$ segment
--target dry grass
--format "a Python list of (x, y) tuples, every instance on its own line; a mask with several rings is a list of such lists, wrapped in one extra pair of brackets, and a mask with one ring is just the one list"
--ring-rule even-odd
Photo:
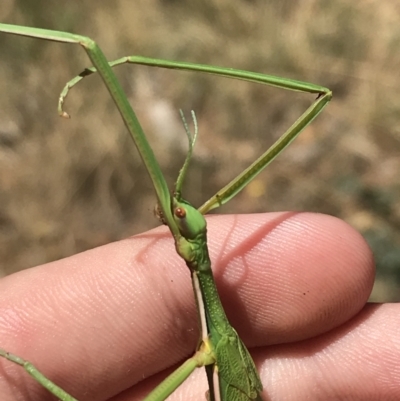
[[(389, 0), (372, 0), (359, 3), (342, 0), (290, 2), (212, 0), (207, 2), (186, 2), (151, 0), (100, 2), (71, 2), (63, 7), (40, 0), (33, 2), (7, 0), (1, 4), (0, 21), (75, 32), (95, 38), (110, 59), (130, 54), (227, 66), (279, 75), (321, 84), (333, 90), (334, 100), (323, 113), (270, 168), (233, 202), (224, 208), (224, 212), (246, 212), (293, 209), (324, 212), (343, 218), (363, 233), (375, 251), (379, 268), (375, 299), (399, 299), (397, 287), (400, 279), (400, 183), (400, 104), (399, 85), (400, 44), (399, 5)], [(89, 63), (79, 47), (0, 35), (0, 267), (1, 274), (47, 262), (133, 234), (158, 224), (151, 214), (155, 199), (151, 185), (111, 100), (97, 77), (90, 77), (73, 90), (66, 106), (73, 118), (67, 122), (57, 118), (56, 105), (59, 92), (67, 80)], [(240, 82), (194, 74), (126, 66), (118, 68), (118, 74), (154, 148), (169, 181), (173, 183), (185, 155), (186, 141), (177, 112), (179, 108), (196, 110), (200, 129), (200, 139), (184, 195), (198, 205), (205, 200), (252, 160), (287, 128), (308, 105), (312, 97)]]

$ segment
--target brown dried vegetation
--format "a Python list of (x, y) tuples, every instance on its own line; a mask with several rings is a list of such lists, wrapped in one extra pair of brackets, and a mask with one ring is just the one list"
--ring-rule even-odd
[[(321, 212), (339, 216), (361, 231), (374, 249), (379, 269), (375, 299), (396, 299), (395, 285), (400, 281), (400, 90), (400, 45), (399, 4), (388, 0), (356, 2), (337, 0), (330, 1), (275, 2), (255, 0), (213, 0), (205, 2), (182, 2), (163, 0), (96, 2), (82, 1), (61, 6), (42, 1), (3, 0), (0, 15), (3, 22), (75, 32), (95, 38), (110, 59), (132, 54), (226, 66), (278, 75), (320, 84), (333, 90), (334, 99), (319, 118), (239, 197), (220, 211), (244, 213), (279, 210), (304, 210)], [(98, 77), (90, 77), (73, 90), (65, 105), (73, 119), (64, 121), (57, 116), (56, 107), (59, 92), (67, 81), (88, 65), (88, 59), (78, 47), (0, 34), (0, 275), (60, 258), (139, 232), (157, 224), (152, 212), (155, 199), (149, 179), (114, 106)], [(153, 146), (168, 180), (172, 184), (183, 161), (187, 144), (177, 109), (196, 110), (200, 132), (200, 137), (186, 185), (185, 196), (198, 206), (278, 138), (309, 104), (313, 97), (263, 86), (201, 75), (130, 66), (118, 67), (118, 74)]]

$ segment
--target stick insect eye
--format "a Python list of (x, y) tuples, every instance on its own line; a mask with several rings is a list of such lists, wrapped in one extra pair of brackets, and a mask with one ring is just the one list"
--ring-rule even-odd
[(186, 212), (185, 208), (180, 207), (176, 207), (178, 208), (175, 208), (174, 212), (175, 216), (181, 219), (185, 218), (186, 216)]

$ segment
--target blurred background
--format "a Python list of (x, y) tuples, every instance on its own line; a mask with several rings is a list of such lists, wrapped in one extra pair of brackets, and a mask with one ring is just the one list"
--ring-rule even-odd
[[(0, 17), (1, 22), (74, 32), (95, 38), (110, 60), (131, 54), (239, 68), (311, 82), (331, 88), (335, 97), (324, 111), (276, 161), (232, 202), (220, 209), (221, 213), (244, 213), (289, 210), (321, 212), (342, 218), (362, 233), (375, 253), (378, 270), (372, 301), (400, 301), (400, 25), (398, 21), (400, 5), (389, 0), (367, 0), (362, 2), (306, 0), (302, 1), (218, 0), (187, 2), (172, 0), (130, 0), (64, 2), (1, 0)], [(54, 260), (132, 235), (158, 225), (153, 213), (155, 198), (151, 183), (111, 99), (97, 76), (88, 77), (72, 91), (64, 107), (73, 118), (65, 121), (57, 116), (57, 98), (65, 83), (90, 63), (80, 47), (0, 34), (0, 276)], [(171, 186), (185, 157), (187, 142), (178, 111), (181, 107), (189, 118), (191, 108), (196, 111), (200, 135), (183, 195), (199, 206), (272, 144), (312, 102), (315, 97), (259, 85), (205, 75), (126, 65), (116, 70)]]

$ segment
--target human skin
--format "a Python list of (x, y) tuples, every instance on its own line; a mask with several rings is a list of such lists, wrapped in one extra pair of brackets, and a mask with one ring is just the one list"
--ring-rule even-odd
[[(287, 212), (252, 215), (213, 216), (208, 218), (209, 249), (216, 281), (228, 317), (252, 353), (264, 386), (263, 400), (272, 400), (349, 400), (372, 401), (400, 399), (400, 306), (396, 304), (367, 304), (374, 280), (374, 257), (361, 235), (343, 221), (325, 215)], [(175, 252), (172, 238), (167, 228), (163, 227), (0, 279), (0, 347), (31, 361), (45, 374), (80, 401), (112, 400), (117, 401), (140, 400), (178, 364), (193, 353), (198, 340), (198, 323), (188, 268)], [(18, 366), (0, 358), (0, 392), (2, 401), (20, 400), (41, 401), (54, 399)], [(170, 399), (204, 400), (207, 385), (203, 369), (198, 369)]]

